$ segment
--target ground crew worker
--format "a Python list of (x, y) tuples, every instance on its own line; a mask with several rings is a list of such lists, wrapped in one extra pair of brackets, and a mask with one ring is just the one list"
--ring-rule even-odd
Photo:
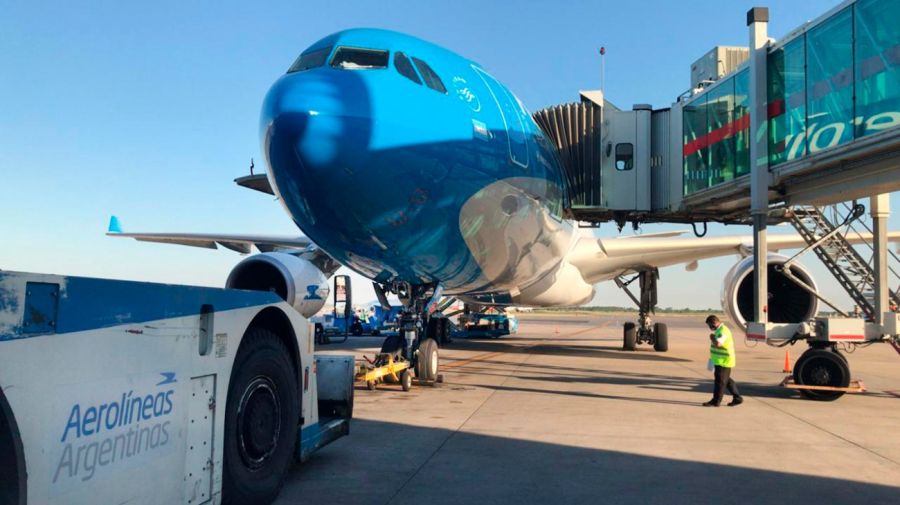
[(710, 364), (714, 369), (714, 376), (715, 380), (713, 398), (702, 406), (719, 407), (726, 388), (732, 396), (732, 400), (727, 406), (736, 406), (742, 404), (743, 400), (734, 381), (731, 377), (731, 372), (736, 362), (735, 357), (734, 340), (730, 330), (715, 315), (711, 315), (706, 318), (706, 325), (714, 332), (710, 334)]

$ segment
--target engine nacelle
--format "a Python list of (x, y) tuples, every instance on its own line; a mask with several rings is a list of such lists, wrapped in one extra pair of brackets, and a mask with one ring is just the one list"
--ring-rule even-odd
[[(775, 268), (784, 264), (789, 258), (779, 254), (768, 254), (768, 292), (767, 313), (769, 322), (778, 323), (800, 323), (814, 318), (818, 312), (818, 299), (789, 279)], [(746, 257), (733, 266), (726, 275), (722, 293), (722, 306), (727, 316), (743, 331), (746, 327), (746, 322), (754, 317), (753, 257)], [(811, 274), (805, 267), (796, 262), (791, 267), (791, 273), (816, 291), (817, 287)]]
[(238, 263), (230, 273), (226, 282), (226, 288), (274, 292), (293, 307), (302, 315), (307, 318), (316, 314), (324, 305), (330, 293), (330, 287), (327, 279), (321, 270), (307, 260), (286, 253), (270, 252), (251, 256)]

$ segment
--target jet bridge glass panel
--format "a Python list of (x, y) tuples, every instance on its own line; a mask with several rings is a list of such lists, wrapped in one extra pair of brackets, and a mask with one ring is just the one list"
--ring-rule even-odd
[(708, 128), (707, 107), (707, 95), (702, 95), (683, 107), (683, 149), (684, 193), (689, 194), (707, 188), (709, 184), (708, 155), (708, 148), (706, 142), (706, 136)]
[(748, 71), (744, 70), (733, 77), (723, 81), (684, 107), (683, 116), (684, 195), (735, 179), (739, 175), (749, 173), (749, 107), (748, 98), (749, 82)]
[(856, 106), (855, 117), (857, 136), (869, 135), (900, 124), (900, 21), (900, 2), (893, 0), (859, 0), (855, 5), (855, 62), (854, 66)]
[(735, 170), (735, 150), (733, 133), (734, 93), (734, 79), (729, 79), (709, 92), (707, 99), (708, 127), (707, 140), (709, 147), (709, 165), (710, 171), (709, 186), (716, 185), (734, 178)]
[(809, 31), (806, 38), (807, 70), (807, 145), (810, 153), (845, 143), (853, 139), (853, 58), (852, 37), (853, 33), (852, 10), (847, 8)]
[(733, 124), (735, 151), (735, 172), (736, 178), (750, 173), (749, 128), (750, 123), (749, 108), (749, 70), (745, 69), (734, 76)]
[(805, 52), (805, 34), (768, 55), (768, 87), (769, 134), (768, 147), (770, 165), (775, 165), (806, 155), (806, 139)]
[[(858, 0), (795, 35), (767, 54), (767, 75), (768, 164), (770, 168), (900, 125), (900, 22), (900, 0)], [(685, 196), (750, 173), (749, 146), (749, 72), (746, 68), (730, 78), (714, 85), (683, 106), (683, 176)]]

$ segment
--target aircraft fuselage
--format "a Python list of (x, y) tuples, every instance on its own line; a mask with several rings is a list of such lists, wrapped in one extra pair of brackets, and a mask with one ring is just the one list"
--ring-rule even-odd
[(271, 88), (262, 107), (261, 132), (272, 186), (297, 226), (328, 254), (366, 277), (385, 283), (400, 279), (415, 284), (440, 283), (445, 293), (498, 303), (528, 303), (520, 294), (558, 271), (575, 238), (573, 225), (562, 218), (565, 194), (562, 168), (554, 148), (516, 96), (476, 63), (420, 39), (384, 30), (357, 29), (336, 33), (313, 44)]

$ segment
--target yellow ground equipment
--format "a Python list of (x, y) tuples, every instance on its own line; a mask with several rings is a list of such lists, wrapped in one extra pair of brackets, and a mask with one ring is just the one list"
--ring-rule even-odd
[(404, 391), (410, 391), (412, 383), (412, 372), (410, 368), (410, 362), (401, 357), (395, 358), (393, 354), (389, 353), (383, 353), (376, 355), (374, 360), (357, 361), (356, 379), (365, 382), (367, 389), (372, 390), (376, 389), (378, 384), (388, 379), (395, 383), (399, 382)]

